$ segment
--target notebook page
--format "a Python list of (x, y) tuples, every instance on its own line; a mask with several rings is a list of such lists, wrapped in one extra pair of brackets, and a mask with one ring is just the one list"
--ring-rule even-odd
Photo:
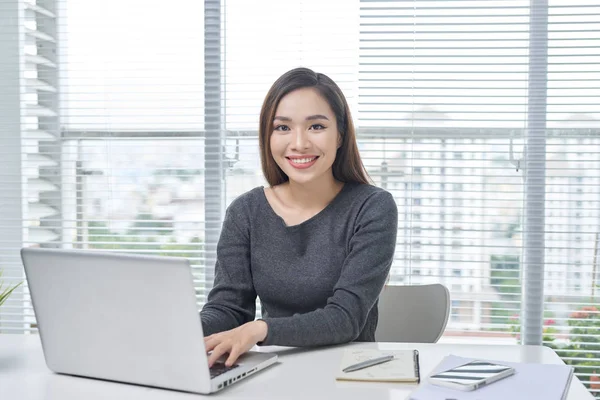
[[(418, 374), (416, 368), (414, 350), (392, 350), (388, 351), (384, 350), (364, 349), (346, 349), (343, 354), (338, 373), (335, 379), (342, 380), (381, 381), (402, 382), (416, 382)], [(394, 359), (388, 362), (351, 372), (343, 372), (343, 369), (354, 364), (387, 355), (394, 355)]]

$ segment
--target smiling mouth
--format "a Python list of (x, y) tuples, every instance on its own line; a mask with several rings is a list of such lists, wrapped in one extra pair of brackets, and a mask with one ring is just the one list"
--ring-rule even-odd
[(295, 164), (299, 164), (299, 165), (312, 163), (314, 161), (319, 157), (317, 156), (311, 156), (313, 157), (296, 158), (286, 157), (291, 162)]

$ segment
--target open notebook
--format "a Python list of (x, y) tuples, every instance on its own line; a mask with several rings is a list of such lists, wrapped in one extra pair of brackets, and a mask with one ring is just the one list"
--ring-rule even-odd
[[(339, 370), (336, 376), (336, 380), (365, 381), (394, 382), (411, 382), (418, 383), (420, 380), (419, 365), (419, 354), (417, 350), (395, 350), (391, 351), (368, 349), (346, 349), (343, 354)], [(388, 362), (351, 372), (343, 372), (343, 369), (351, 365), (364, 361), (384, 356), (393, 355), (394, 359)]]

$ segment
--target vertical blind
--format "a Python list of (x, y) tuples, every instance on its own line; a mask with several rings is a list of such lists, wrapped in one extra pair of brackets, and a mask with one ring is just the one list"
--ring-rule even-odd
[[(58, 15), (55, 5), (45, 2), (35, 3), (1, 0), (0, 5), (0, 104), (2, 108), (0, 123), (0, 164), (1, 168), (0, 189), (0, 267), (3, 271), (3, 283), (12, 286), (22, 279), (23, 275), (19, 257), (19, 248), (26, 242), (44, 243), (60, 240), (60, 233), (63, 217), (61, 210), (62, 192), (61, 168), (59, 92)], [(0, 331), (21, 331), (29, 328), (26, 314), (32, 315), (25, 288), (21, 285), (0, 310)]]
[[(357, 126), (360, 152), (374, 183), (392, 192), (399, 207), (399, 231), (390, 284), (445, 283), (452, 295), (451, 317), (443, 340), (494, 343), (538, 342), (538, 338), (576, 368), (577, 375), (595, 394), (600, 366), (600, 318), (598, 312), (600, 199), (600, 34), (596, 28), (600, 7), (595, 1), (499, 1), (347, 0), (175, 1), (0, 0), (0, 103), (4, 111), (0, 120), (0, 267), (8, 284), (24, 279), (17, 250), (22, 246), (86, 248), (188, 257), (192, 260), (200, 304), (212, 284), (215, 248), (225, 207), (239, 194), (265, 183), (260, 171), (257, 130), (260, 105), (270, 85), (282, 72), (303, 65), (334, 78), (346, 95)], [(26, 285), (0, 309), (0, 332), (36, 331)], [(534, 321), (521, 328), (523, 315)]]

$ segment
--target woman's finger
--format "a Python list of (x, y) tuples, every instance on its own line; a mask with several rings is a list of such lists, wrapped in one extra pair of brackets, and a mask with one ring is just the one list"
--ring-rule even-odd
[(229, 352), (229, 356), (226, 361), (225, 364), (227, 367), (231, 367), (237, 360), (239, 357), (241, 352), (239, 346), (234, 346)]
[(221, 343), (215, 347), (208, 359), (209, 368), (210, 367), (212, 367), (215, 362), (222, 356), (226, 353), (230, 351), (231, 347), (231, 346), (226, 343)]
[(211, 338), (213, 339), (205, 340), (205, 346), (206, 352), (210, 352), (212, 350), (221, 343), (221, 340), (218, 338)]

